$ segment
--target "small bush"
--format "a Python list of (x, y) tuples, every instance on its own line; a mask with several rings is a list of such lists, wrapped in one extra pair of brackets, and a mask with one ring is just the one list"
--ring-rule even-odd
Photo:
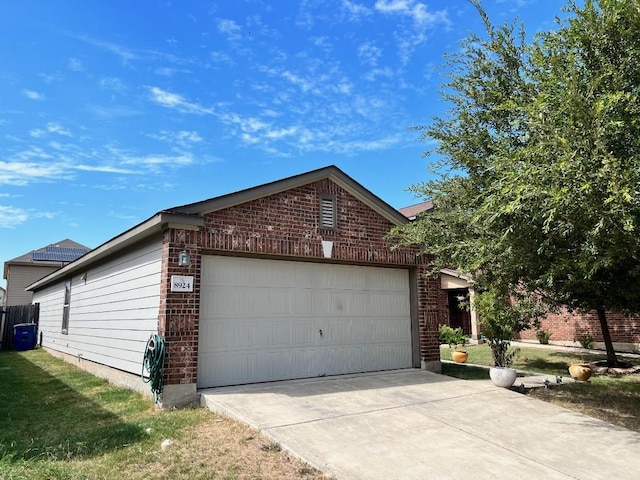
[(438, 330), (439, 338), (440, 342), (448, 344), (452, 348), (459, 345), (462, 346), (466, 345), (468, 338), (463, 332), (462, 327), (453, 328), (447, 325), (440, 325)]
[(540, 344), (548, 344), (551, 336), (552, 336), (552, 333), (546, 330), (539, 330), (536, 332), (536, 336)]
[(577, 334), (573, 341), (576, 341), (580, 343), (583, 348), (588, 349), (592, 349), (593, 347), (594, 340), (592, 336), (587, 333), (583, 333), (578, 335)]

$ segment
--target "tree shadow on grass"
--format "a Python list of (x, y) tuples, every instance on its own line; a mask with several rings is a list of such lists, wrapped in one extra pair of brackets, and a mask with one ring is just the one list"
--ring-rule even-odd
[(97, 456), (141, 440), (146, 435), (141, 427), (127, 422), (81, 392), (93, 390), (102, 394), (122, 396), (125, 392), (109, 387), (109, 392), (103, 392), (106, 381), (85, 373), (77, 371), (67, 365), (57, 367), (55, 376), (28, 359), (41, 355), (48, 355), (43, 352), (28, 352), (24, 355), (13, 352), (0, 352), (0, 459), (12, 461), (33, 460), (67, 460)]
[(533, 360), (528, 360), (525, 364), (528, 370), (548, 372), (559, 373), (566, 373), (569, 366), (568, 362), (562, 361), (551, 361), (543, 359), (531, 359)]
[(573, 363), (589, 363), (595, 359), (599, 359), (603, 358), (590, 354), (577, 353), (557, 352), (551, 352), (546, 354), (545, 358), (527, 358), (524, 362), (521, 356), (518, 360), (524, 364), (528, 370), (540, 371), (558, 374), (567, 374), (569, 366)]
[(471, 365), (442, 362), (442, 374), (445, 375), (461, 379), (470, 380), (485, 380), (489, 378), (489, 369), (487, 368)]

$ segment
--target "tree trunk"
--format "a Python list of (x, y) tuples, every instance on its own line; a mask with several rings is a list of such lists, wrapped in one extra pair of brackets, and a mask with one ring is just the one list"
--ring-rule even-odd
[(614, 367), (619, 363), (616, 356), (611, 338), (606, 316), (606, 313), (604, 309), (597, 309), (597, 312), (604, 341), (606, 349), (607, 357), (607, 364), (609, 368)]

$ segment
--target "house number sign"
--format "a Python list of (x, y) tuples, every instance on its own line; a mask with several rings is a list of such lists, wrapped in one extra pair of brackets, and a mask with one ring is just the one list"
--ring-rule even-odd
[(194, 276), (181, 276), (171, 275), (171, 292), (193, 292), (193, 282)]

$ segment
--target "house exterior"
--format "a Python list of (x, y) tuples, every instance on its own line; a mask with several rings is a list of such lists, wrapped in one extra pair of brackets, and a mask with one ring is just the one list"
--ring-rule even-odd
[(198, 388), (412, 367), (439, 371), (440, 361), (437, 335), (440, 280), (423, 274), (431, 258), (413, 249), (395, 249), (385, 237), (393, 226), (407, 223), (408, 219), (336, 167), (331, 166), (227, 195), (164, 210), (91, 251), (85, 256), (29, 286), (35, 302), (40, 302), (40, 330), (44, 348), (111, 380), (148, 393), (148, 388), (139, 379), (146, 342), (151, 334), (161, 334), (166, 344), (162, 406), (185, 404), (196, 399)]
[[(594, 348), (604, 349), (605, 347), (599, 320), (595, 311), (587, 312), (570, 312), (565, 309), (557, 313), (550, 313), (541, 320), (540, 329), (551, 333), (550, 343), (555, 344), (574, 346), (580, 346), (580, 339), (592, 339)], [(473, 307), (466, 312), (458, 306), (458, 300), (469, 299), (475, 295), (473, 285), (469, 282), (469, 278), (458, 274), (453, 270), (443, 270), (441, 277), (441, 287), (444, 293), (440, 300), (439, 310), (441, 323), (454, 327), (461, 327), (465, 333), (470, 335), (476, 341), (481, 333), (478, 324), (478, 317)], [(640, 315), (631, 316), (616, 312), (607, 312), (607, 318), (612, 341), (616, 350), (636, 352), (640, 350)], [(433, 209), (432, 201), (427, 201), (399, 209), (402, 214), (412, 221), (416, 219), (419, 214)], [(536, 330), (530, 329), (516, 334), (516, 339), (524, 341), (537, 342)]]
[(4, 263), (3, 277), (6, 281), (6, 306), (23, 305), (32, 303), (32, 292), (24, 290), (27, 286), (66, 265), (88, 252), (89, 248), (71, 240), (65, 239), (24, 254)]
[(0, 287), (0, 307), (3, 306), (5, 306), (6, 294), (6, 290), (2, 287)]
[[(547, 315), (541, 321), (540, 330), (545, 330), (552, 334), (548, 343), (563, 345), (579, 346), (585, 341), (591, 340), (594, 349), (606, 349), (598, 317), (596, 311), (578, 313), (565, 310)], [(632, 316), (626, 315), (619, 312), (607, 312), (607, 320), (611, 337), (615, 350), (621, 352), (640, 352), (640, 316), (636, 315)], [(518, 334), (517, 338), (523, 341), (538, 342), (535, 329), (529, 329)]]

